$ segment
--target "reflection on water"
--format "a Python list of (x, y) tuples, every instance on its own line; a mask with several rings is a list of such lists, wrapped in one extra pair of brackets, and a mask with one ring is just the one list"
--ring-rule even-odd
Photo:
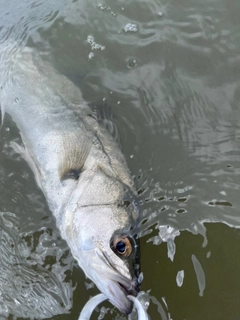
[[(58, 70), (66, 75), (80, 87), (86, 100), (97, 106), (103, 103), (111, 106), (118, 129), (123, 150), (136, 181), (141, 207), (141, 219), (138, 232), (141, 243), (141, 266), (144, 276), (142, 287), (147, 293), (141, 297), (152, 319), (238, 319), (240, 314), (239, 293), (240, 282), (239, 271), (239, 248), (240, 207), (239, 188), (240, 131), (239, 120), (240, 76), (239, 3), (233, 0), (193, 1), (149, 1), (114, 2), (107, 0), (103, 2), (75, 1), (3, 1), (1, 2), (0, 23), (0, 62), (1, 80), (8, 75), (10, 61), (14, 61), (25, 44), (35, 47)], [(9, 148), (10, 141), (20, 139), (16, 126), (6, 117), (0, 136), (0, 189), (1, 193), (0, 210), (1, 259), (0, 264), (0, 307), (2, 316), (31, 317), (42, 318), (62, 314), (61, 319), (67, 318), (64, 313), (71, 312), (70, 318), (77, 318), (83, 305), (97, 290), (88, 282), (84, 285), (84, 275), (77, 269), (65, 243), (61, 239), (42, 195), (35, 183), (31, 172), (23, 160)], [(91, 316), (96, 319), (100, 312), (105, 319), (127, 319), (107, 302)], [(132, 319), (137, 317), (133, 312)]]

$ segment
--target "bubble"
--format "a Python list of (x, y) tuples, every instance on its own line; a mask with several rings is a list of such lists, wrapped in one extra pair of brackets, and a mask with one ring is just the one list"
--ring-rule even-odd
[(127, 32), (137, 32), (138, 30), (137, 25), (132, 23), (130, 23), (126, 24), (126, 26), (124, 27), (124, 31)]
[(158, 14), (161, 18), (163, 16), (163, 12), (159, 11), (161, 12), (158, 12)]
[(89, 59), (92, 59), (94, 57), (94, 53), (92, 52), (90, 52), (88, 56)]
[(101, 3), (100, 4), (99, 3), (97, 7), (101, 10), (105, 10), (106, 8), (107, 7), (102, 5), (104, 4)]
[(106, 11), (111, 12), (109, 13), (113, 16), (117, 16), (117, 14), (112, 11), (110, 10), (112, 10), (111, 7), (107, 6), (109, 7), (102, 5), (104, 4), (100, 3), (96, 6), (102, 11)]
[[(90, 35), (87, 37), (87, 41), (91, 46), (91, 50), (104, 50), (105, 48), (106, 47), (96, 43), (94, 37)], [(89, 59), (91, 59), (93, 57), (93, 53), (91, 52), (89, 55)]]
[(137, 62), (136, 59), (129, 59), (127, 62), (127, 66), (129, 69), (133, 68), (137, 66)]
[(91, 44), (92, 43), (94, 42), (94, 38), (92, 36), (88, 36), (87, 38), (87, 42)]
[(8, 127), (7, 126), (5, 130), (8, 132), (10, 131), (10, 128)]
[(14, 100), (15, 103), (18, 103), (19, 102), (19, 98), (16, 97)]

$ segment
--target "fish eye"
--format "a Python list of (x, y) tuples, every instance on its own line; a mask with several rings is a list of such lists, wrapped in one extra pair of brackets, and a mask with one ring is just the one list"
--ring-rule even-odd
[(116, 250), (119, 252), (117, 253), (124, 254), (126, 250), (126, 247), (125, 242), (121, 241), (120, 241), (118, 242), (117, 242), (116, 246)]
[(126, 258), (130, 256), (133, 250), (133, 247), (131, 239), (127, 236), (126, 235), (123, 235), (119, 236), (115, 236), (112, 242), (111, 247), (114, 252), (121, 257), (125, 257)]

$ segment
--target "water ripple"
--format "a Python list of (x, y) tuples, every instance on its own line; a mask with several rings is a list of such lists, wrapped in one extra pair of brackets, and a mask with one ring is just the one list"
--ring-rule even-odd
[(51, 317), (58, 314), (68, 313), (72, 305), (72, 300), (73, 289), (71, 283), (63, 281), (66, 277), (65, 272), (70, 269), (71, 271), (73, 261), (68, 251), (67, 246), (56, 246), (59, 236), (50, 230), (42, 228), (38, 233), (19, 233), (19, 220), (13, 213), (7, 212), (0, 212), (0, 241), (1, 239), (0, 254), (1, 258), (0, 265), (0, 306), (1, 314), (5, 316), (13, 313), (16, 317), (35, 318), (43, 319)]

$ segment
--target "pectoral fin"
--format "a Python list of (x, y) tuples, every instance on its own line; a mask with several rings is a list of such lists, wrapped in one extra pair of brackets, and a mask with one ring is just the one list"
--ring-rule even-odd
[(85, 162), (89, 154), (91, 146), (90, 140), (88, 136), (84, 137), (77, 142), (75, 136), (68, 135), (63, 141), (63, 151), (60, 157), (59, 162), (59, 176), (61, 181), (67, 179), (71, 179), (78, 180), (80, 174), (84, 167)]

